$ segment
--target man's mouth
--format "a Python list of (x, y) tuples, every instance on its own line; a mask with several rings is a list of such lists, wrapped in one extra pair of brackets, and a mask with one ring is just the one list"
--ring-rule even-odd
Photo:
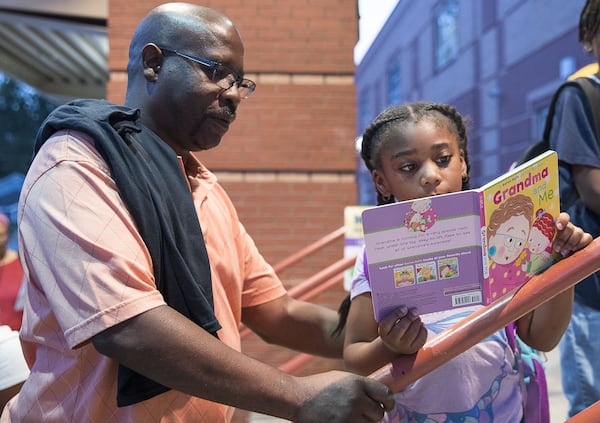
[(226, 130), (228, 129), (230, 124), (235, 120), (235, 114), (234, 114), (226, 112), (224, 113), (219, 113), (211, 114), (210, 117), (216, 124)]

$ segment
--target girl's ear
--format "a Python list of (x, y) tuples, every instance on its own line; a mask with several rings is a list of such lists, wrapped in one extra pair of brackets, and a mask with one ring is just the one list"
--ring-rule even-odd
[(461, 166), (461, 173), (463, 180), (468, 176), (467, 172), (468, 172), (467, 168), (467, 164), (464, 156), (464, 152), (461, 148), (460, 152)]
[(374, 182), (376, 188), (383, 198), (388, 198), (392, 196), (392, 194), (387, 186), (387, 182), (383, 174), (376, 169), (372, 171), (372, 178)]

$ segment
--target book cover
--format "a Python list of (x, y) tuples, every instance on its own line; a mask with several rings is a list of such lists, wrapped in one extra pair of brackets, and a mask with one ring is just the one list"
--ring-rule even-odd
[(485, 304), (489, 304), (516, 287), (524, 283), (535, 274), (541, 272), (555, 261), (551, 247), (555, 234), (555, 219), (560, 212), (558, 178), (558, 162), (556, 152), (549, 151), (483, 186), (480, 195), (483, 210), (482, 217), (486, 232), (486, 249), (488, 266), (484, 267), (484, 294)]
[(548, 152), (495, 179), (481, 188), (406, 201), (365, 209), (362, 214), (365, 249), (375, 315), (377, 321), (401, 304), (416, 308), (422, 314), (477, 304), (488, 304), (546, 267), (552, 262), (550, 244), (554, 234), (554, 219), (559, 213), (558, 182), (558, 167), (556, 153)]

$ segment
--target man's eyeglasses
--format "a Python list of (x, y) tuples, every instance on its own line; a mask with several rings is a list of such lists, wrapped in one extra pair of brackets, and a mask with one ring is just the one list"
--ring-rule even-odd
[(236, 85), (242, 99), (244, 99), (249, 97), (254, 91), (256, 87), (256, 83), (248, 79), (242, 77), (229, 68), (217, 62), (207, 59), (197, 57), (174, 50), (169, 48), (159, 47), (164, 52), (174, 54), (202, 65), (208, 69), (207, 75), (211, 81), (224, 90), (227, 90)]

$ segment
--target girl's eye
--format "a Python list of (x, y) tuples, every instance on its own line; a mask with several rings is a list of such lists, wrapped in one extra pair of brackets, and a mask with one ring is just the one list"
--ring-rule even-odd
[(400, 165), (399, 170), (402, 172), (411, 172), (415, 170), (416, 169), (416, 165), (414, 164), (405, 164), (401, 166)]
[(437, 160), (440, 165), (444, 165), (448, 164), (451, 160), (452, 159), (452, 155), (445, 155), (443, 156), (442, 156)]

